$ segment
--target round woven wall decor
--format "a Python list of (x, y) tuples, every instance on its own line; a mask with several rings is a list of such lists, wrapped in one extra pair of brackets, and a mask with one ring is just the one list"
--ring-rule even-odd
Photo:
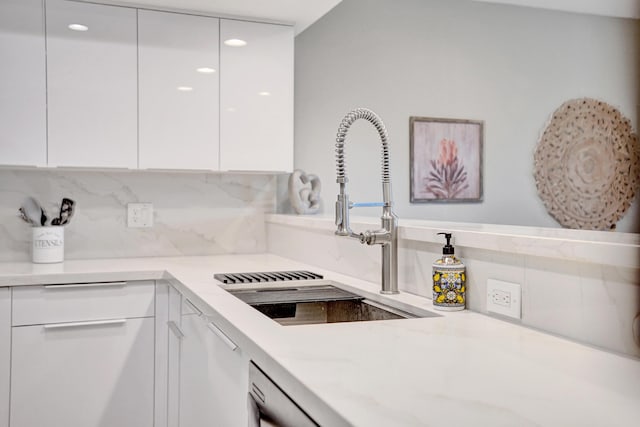
[(640, 158), (637, 137), (632, 130), (630, 121), (611, 105), (594, 99), (585, 98), (567, 101), (556, 110), (538, 143), (534, 157), (534, 175), (538, 193), (549, 213), (562, 225), (569, 228), (603, 230), (614, 229), (617, 222), (628, 209), (640, 182)]

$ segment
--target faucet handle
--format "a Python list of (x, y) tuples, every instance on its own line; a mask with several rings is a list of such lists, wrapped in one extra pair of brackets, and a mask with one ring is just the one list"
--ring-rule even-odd
[(350, 202), (349, 205), (349, 209), (353, 208), (364, 207), (381, 207), (385, 206), (384, 202), (366, 202), (356, 203)]

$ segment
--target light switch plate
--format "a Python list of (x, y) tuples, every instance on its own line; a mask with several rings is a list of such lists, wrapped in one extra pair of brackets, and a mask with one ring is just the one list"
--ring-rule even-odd
[(147, 228), (153, 226), (153, 203), (129, 203), (127, 206), (127, 226), (131, 228)]
[(521, 319), (521, 285), (516, 283), (506, 282), (493, 279), (487, 279), (487, 311), (510, 317), (517, 319)]

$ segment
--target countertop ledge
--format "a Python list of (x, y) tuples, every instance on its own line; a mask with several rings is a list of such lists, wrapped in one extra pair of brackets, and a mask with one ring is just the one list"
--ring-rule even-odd
[[(524, 255), (547, 257), (566, 260), (624, 267), (638, 268), (640, 256), (640, 234), (602, 231), (580, 230), (488, 224), (483, 224), (405, 219), (400, 218), (398, 222), (398, 235), (400, 239), (417, 241), (442, 246), (444, 239), (436, 234), (444, 231), (453, 233), (452, 243), (458, 248), (465, 247)], [(267, 223), (298, 227), (331, 233), (335, 231), (334, 218), (324, 216), (271, 214), (266, 216)], [(380, 223), (379, 217), (350, 217), (351, 228), (357, 233), (372, 227), (379, 227)]]
[(405, 292), (397, 296), (380, 296), (374, 284), (269, 254), (87, 260), (67, 261), (61, 264), (0, 263), (0, 286), (10, 286), (124, 280), (165, 280), (174, 285), (245, 351), (289, 394), (323, 426), (465, 426), (469, 425), (568, 426), (588, 425), (635, 426), (640, 418), (640, 361), (586, 346), (470, 311), (447, 313), (431, 318), (284, 327), (266, 318), (219, 287), (212, 274), (220, 272), (265, 271), (288, 269), (305, 269), (321, 273), (328, 279), (372, 298), (405, 308), (431, 311), (431, 301)]

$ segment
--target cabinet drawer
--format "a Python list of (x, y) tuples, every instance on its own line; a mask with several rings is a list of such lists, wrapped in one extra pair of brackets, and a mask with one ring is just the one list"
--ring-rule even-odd
[(10, 426), (15, 427), (153, 427), (154, 349), (154, 318), (139, 319), (126, 319), (90, 325), (55, 327), (48, 325), (33, 325), (13, 328)]
[(134, 282), (116, 282), (86, 283), (34, 286), (13, 287), (12, 326), (67, 322), (154, 316), (154, 302), (155, 290), (154, 281), (138, 281)]

